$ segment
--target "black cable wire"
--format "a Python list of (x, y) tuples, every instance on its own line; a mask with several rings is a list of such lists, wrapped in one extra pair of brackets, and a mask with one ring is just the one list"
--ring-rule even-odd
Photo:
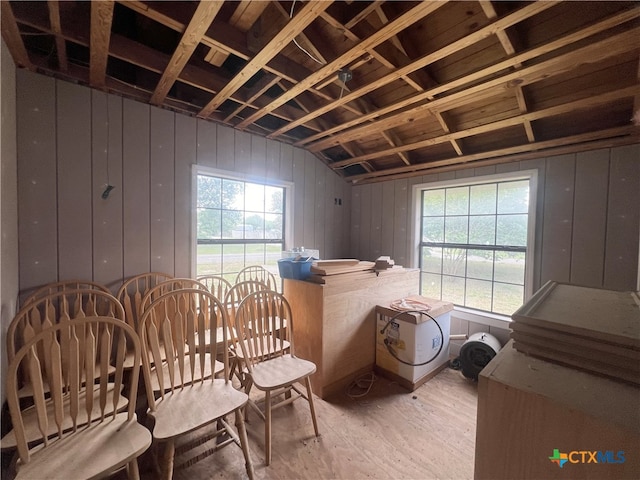
[(400, 316), (404, 314), (419, 314), (428, 316), (436, 325), (440, 333), (441, 342), (437, 353), (427, 361), (420, 363), (414, 363), (408, 362), (399, 358), (391, 346), (389, 341), (386, 337), (383, 342), (390, 354), (397, 360), (405, 365), (414, 366), (423, 366), (435, 360), (441, 352), (444, 344), (444, 335), (441, 327), (434, 317), (433, 317), (425, 311), (417, 310), (411, 310), (407, 311), (402, 311), (396, 314), (388, 320), (385, 326), (380, 330), (380, 334), (384, 334), (389, 325)]

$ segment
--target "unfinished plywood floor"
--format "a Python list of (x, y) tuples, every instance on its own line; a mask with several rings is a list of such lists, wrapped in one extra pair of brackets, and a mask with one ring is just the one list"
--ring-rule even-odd
[[(473, 475), (477, 395), (476, 384), (466, 379), (457, 371), (446, 369), (414, 392), (409, 392), (398, 385), (378, 376), (369, 393), (355, 400), (342, 393), (326, 400), (317, 399), (316, 408), (321, 437), (314, 437), (309, 411), (306, 402), (300, 401), (276, 411), (273, 416), (273, 454), (271, 466), (265, 467), (263, 448), (264, 425), (255, 414), (251, 413), (247, 427), (256, 479), (471, 479)], [(178, 480), (247, 478), (241, 451), (234, 446), (229, 446), (184, 469), (175, 470), (173, 479)], [(148, 468), (149, 463), (143, 460), (141, 475), (143, 480), (155, 479), (158, 475)], [(187, 455), (198, 454), (197, 449)]]

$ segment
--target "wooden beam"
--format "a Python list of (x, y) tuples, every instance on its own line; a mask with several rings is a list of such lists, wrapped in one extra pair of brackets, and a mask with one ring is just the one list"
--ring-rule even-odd
[(62, 34), (60, 19), (59, 1), (48, 0), (49, 13), (49, 17), (52, 31), (54, 32), (59, 66), (64, 73), (68, 70), (68, 61), (66, 51), (66, 42)]
[(109, 52), (109, 47), (111, 31), (111, 27), (113, 16), (114, 2), (110, 0), (99, 1), (91, 2), (91, 22), (90, 45), (90, 85), (94, 87), (101, 87), (105, 85), (106, 71)]
[[(452, 133), (442, 113), (437, 111), (433, 113), (436, 119), (437, 119), (446, 134)], [(456, 152), (460, 156), (464, 155), (463, 154), (462, 150), (458, 142), (455, 138), (450, 138), (449, 141)]]
[[(254, 54), (247, 48), (246, 36), (244, 33), (224, 22), (215, 19), (202, 39), (202, 43), (207, 46), (226, 50), (244, 60), (249, 61)], [(290, 60), (282, 55), (278, 55), (264, 66), (264, 70), (292, 83), (296, 83), (306, 78), (312, 73), (301, 65)], [(186, 25), (152, 8), (149, 4), (136, 0), (119, 0), (120, 3), (141, 15), (145, 16), (180, 33), (184, 32)], [(325, 100), (334, 100), (331, 96), (319, 91), (313, 87), (307, 90)]]
[[(358, 89), (296, 121), (292, 128), (313, 118), (354, 100), (358, 98), (430, 64), (442, 59), (483, 39), (492, 32), (523, 20), (553, 6), (556, 2), (535, 2), (465, 37), (434, 52), (425, 55), (415, 61), (388, 74)], [(433, 88), (419, 94), (421, 100), (433, 98)], [(361, 123), (361, 118), (351, 121)], [(393, 108), (396, 104), (386, 108)]]
[(259, 53), (255, 55), (247, 65), (233, 78), (228, 83), (201, 111), (198, 116), (204, 118), (208, 117), (211, 113), (236, 91), (241, 87), (270, 60), (278, 54), (282, 48), (294, 38), (312, 22), (316, 19), (318, 13), (328, 8), (331, 3), (329, 0), (325, 2), (312, 2), (305, 4), (303, 8), (291, 19), (287, 25), (276, 34), (265, 46)]
[(379, 0), (375, 0), (355, 16), (343, 26), (348, 30), (349, 30), (358, 23), (363, 20), (373, 12), (380, 7), (383, 2)]
[[(495, 94), (495, 88), (509, 88), (515, 81), (522, 86), (573, 70), (576, 66), (587, 63), (595, 63), (619, 54), (625, 53), (636, 48), (635, 42), (640, 29), (634, 29), (610, 37), (539, 63), (472, 86), (448, 96), (439, 98), (429, 103), (423, 103), (394, 115), (387, 116), (382, 120), (371, 122), (364, 126), (346, 131), (315, 143), (307, 147), (311, 152), (327, 148), (346, 141), (351, 141), (371, 135), (380, 129), (387, 129), (402, 125), (415, 118), (433, 111), (446, 111)], [(492, 72), (496, 69), (494, 65), (485, 70)], [(363, 116), (368, 120), (372, 120), (371, 113)], [(375, 113), (379, 116), (386, 109), (381, 109)], [(427, 92), (412, 97), (417, 98), (424, 96)], [(436, 87), (431, 91), (439, 91), (441, 87)], [(405, 102), (399, 102), (395, 105), (404, 105)], [(345, 125), (350, 126), (352, 122), (345, 122)]]
[(238, 128), (243, 128), (252, 123), (293, 98), (303, 91), (308, 89), (346, 65), (362, 56), (363, 52), (381, 43), (442, 6), (446, 2), (419, 2), (419, 3), (371, 36), (352, 48), (336, 59), (318, 70), (305, 79), (299, 82), (287, 92), (276, 99), (267, 106), (249, 117), (239, 124)]
[[(269, 6), (269, 2), (261, 0), (242, 0), (238, 3), (234, 12), (229, 21), (230, 25), (237, 28), (241, 31), (245, 32), (249, 30), (259, 17), (267, 6)], [(215, 66), (221, 66), (227, 58), (229, 54), (228, 50), (212, 47), (204, 59)]]
[[(344, 123), (324, 132), (307, 138), (296, 143), (296, 146), (303, 146), (339, 132), (407, 107), (414, 104), (428, 100), (430, 96), (439, 95), (453, 89), (456, 89), (494, 75), (519, 63), (531, 60), (616, 26), (637, 18), (640, 14), (640, 6), (613, 15), (589, 26), (548, 43), (521, 53), (513, 57), (476, 71), (452, 81), (430, 89), (406, 99), (380, 109), (378, 111)], [(349, 96), (345, 96), (342, 100), (350, 100)], [(512, 17), (508, 16), (504, 20)], [(360, 90), (354, 94), (359, 94)]]
[(33, 70), (34, 68), (25, 47), (12, 10), (10, 3), (5, 0), (0, 1), (0, 20), (2, 37), (6, 44), (11, 54), (15, 64), (19, 67), (27, 68)]
[[(444, 166), (435, 166), (431, 168), (421, 168), (427, 166), (423, 163), (420, 169), (412, 172), (398, 173), (385, 176), (380, 175), (367, 177), (364, 173), (351, 183), (360, 185), (414, 177), (419, 176), (450, 172), (482, 167), (511, 163), (545, 157), (564, 155), (600, 149), (612, 148), (619, 146), (635, 144), (640, 141), (640, 134), (631, 134), (626, 136), (616, 136), (584, 142), (577, 144), (569, 144), (545, 149), (505, 155), (494, 158), (476, 160), (458, 164), (454, 163)], [(355, 176), (343, 177), (347, 181), (351, 181)]]
[(198, 6), (191, 19), (161, 78), (151, 99), (151, 103), (157, 105), (162, 104), (169, 91), (177, 79), (201, 40), (210, 25), (222, 6), (223, 2), (217, 2), (201, 1)]
[(631, 98), (640, 90), (639, 86), (632, 86), (563, 104), (537, 111), (525, 113), (520, 115), (456, 132), (400, 146), (363, 155), (355, 158), (344, 160), (331, 164), (331, 168), (343, 168), (347, 166), (395, 154), (399, 152), (411, 151), (449, 141), (481, 134), (522, 124), (525, 120), (532, 121), (595, 107), (624, 98)]
[[(552, 154), (547, 149), (552, 151), (558, 147), (564, 147), (568, 146), (567, 150), (574, 151), (580, 151), (580, 144), (600, 140), (616, 141), (616, 137), (629, 137), (625, 143), (636, 143), (640, 137), (640, 128), (632, 126), (624, 126), (560, 138), (547, 141), (532, 143), (485, 152), (435, 161), (384, 170), (366, 174), (354, 175), (345, 179), (354, 183), (373, 178), (380, 178), (384, 180), (395, 178), (397, 174), (411, 173), (410, 176), (419, 175), (434, 168), (453, 165), (457, 165), (461, 168), (469, 168), (471, 162), (476, 167), (476, 161), (491, 158), (501, 157), (533, 152), (533, 156), (528, 158), (535, 158)], [(585, 150), (597, 148), (590, 144)]]

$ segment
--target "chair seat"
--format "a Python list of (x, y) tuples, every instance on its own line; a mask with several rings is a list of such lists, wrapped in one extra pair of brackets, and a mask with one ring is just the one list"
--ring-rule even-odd
[(173, 392), (165, 393), (165, 397), (156, 400), (156, 411), (149, 411), (148, 414), (155, 419), (155, 425), (153, 429), (153, 438), (160, 440), (167, 440), (190, 432), (210, 423), (232, 411), (245, 405), (248, 400), (248, 395), (235, 389), (230, 382), (225, 383), (224, 379), (216, 379), (196, 383)]
[[(192, 376), (190, 367), (189, 365), (190, 359), (188, 355), (184, 358), (184, 374), (183, 383), (186, 385), (198, 380), (210, 378), (212, 375), (209, 354), (206, 354), (204, 376), (200, 370), (200, 366), (198, 362), (196, 362), (194, 375)], [(166, 385), (170, 385), (169, 378), (169, 368), (167, 362), (164, 361), (162, 370)], [(224, 371), (224, 364), (215, 359), (214, 374)], [(152, 383), (152, 387), (155, 392), (160, 391), (159, 381), (154, 373)], [(180, 379), (180, 373), (178, 367), (178, 362), (177, 358), (174, 362), (174, 375), (176, 379)], [(169, 387), (165, 387), (165, 392), (171, 388)], [(177, 380), (173, 383), (178, 384), (180, 380)], [(156, 367), (154, 366), (151, 371), (154, 371)]]
[(100, 478), (106, 473), (114, 471), (125, 465), (145, 451), (151, 444), (152, 438), (148, 429), (138, 423), (135, 418), (128, 422), (126, 413), (122, 413), (111, 419), (88, 425), (74, 434), (53, 441), (44, 449), (37, 447), (30, 451), (30, 461), (25, 464), (18, 463), (16, 480), (25, 479), (25, 480), (70, 479), (74, 480)]
[(254, 385), (261, 390), (271, 390), (300, 380), (316, 372), (316, 365), (312, 362), (289, 355), (285, 355), (261, 362), (253, 366), (251, 375)]
[[(23, 412), (23, 419), (26, 441), (31, 442), (42, 438), (42, 433), (39, 429), (37, 421), (37, 414), (35, 406), (27, 407)], [(49, 399), (46, 405), (48, 421), (48, 427), (47, 436), (49, 437), (57, 433), (57, 426), (55, 422), (53, 401)], [(92, 420), (93, 421), (100, 419), (100, 396), (99, 385), (94, 386)], [(2, 438), (1, 445), (2, 450), (13, 448), (17, 446), (14, 430), (11, 430)], [(78, 426), (86, 425), (88, 419), (87, 414), (85, 409), (80, 409), (76, 422)], [(69, 430), (74, 426), (71, 419), (68, 415), (63, 419), (62, 426), (63, 432)], [(116, 410), (119, 411), (126, 408), (128, 401), (124, 396), (120, 395), (118, 399)], [(63, 397), (63, 408), (66, 413), (70, 408), (70, 398), (68, 394)], [(105, 414), (111, 414), (113, 411), (113, 403), (110, 401), (105, 404)], [(79, 402), (81, 406), (85, 404), (86, 391), (82, 391), (79, 396)], [(113, 384), (108, 384), (107, 389), (108, 398), (111, 399), (114, 386)]]

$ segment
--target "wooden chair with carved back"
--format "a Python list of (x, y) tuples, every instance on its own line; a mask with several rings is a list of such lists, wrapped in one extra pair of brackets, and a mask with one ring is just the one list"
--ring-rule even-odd
[[(16, 479), (101, 479), (126, 466), (129, 479), (139, 479), (137, 459), (151, 444), (151, 432), (137, 422), (135, 411), (141, 354), (139, 338), (133, 329), (119, 318), (89, 316), (47, 326), (29, 338), (13, 357), (7, 372), (7, 398), (19, 458), (16, 463)], [(33, 408), (21, 409), (19, 391), (21, 384), (21, 373), (28, 369), (33, 389)], [(124, 382), (125, 354), (129, 350), (134, 352), (134, 366), (130, 370), (132, 381)], [(84, 382), (84, 378), (94, 378), (99, 371), (96, 382)], [(36, 420), (25, 418), (30, 412), (35, 412)], [(125, 388), (126, 399), (121, 392)], [(113, 368), (112, 376), (108, 373)]]
[(22, 300), (21, 306), (24, 306), (33, 301), (48, 295), (58, 292), (63, 292), (67, 290), (94, 289), (106, 292), (112, 294), (108, 287), (97, 282), (80, 280), (65, 280), (63, 281), (55, 282), (47, 284), (37, 289), (27, 296)]
[(133, 276), (124, 281), (118, 290), (116, 297), (124, 306), (126, 322), (137, 331), (139, 322), (139, 315), (142, 299), (147, 292), (156, 285), (160, 283), (173, 278), (173, 276), (169, 274), (158, 272), (151, 272)]
[[(246, 393), (250, 395), (253, 385), (265, 394), (261, 407), (251, 399), (249, 404), (265, 422), (265, 461), (268, 466), (271, 461), (271, 426), (272, 410), (291, 403), (300, 397), (308, 401), (315, 435), (319, 435), (313, 399), (310, 377), (316, 370), (316, 365), (312, 362), (296, 357), (293, 339), (293, 331), (294, 325), (290, 306), (284, 296), (277, 292), (264, 290), (252, 293), (245, 297), (238, 309), (235, 324), (238, 336), (236, 351), (244, 366), (245, 372), (243, 385)], [(298, 386), (298, 382), (304, 383), (306, 391), (301, 390)], [(276, 330), (280, 331), (278, 335), (272, 334)], [(284, 324), (287, 328), (279, 328)]]
[[(104, 316), (113, 318), (124, 323), (124, 311), (121, 304), (111, 294), (94, 289), (58, 291), (32, 301), (24, 306), (16, 315), (9, 325), (7, 332), (7, 355), (9, 362), (13, 361), (18, 351), (33, 338), (46, 329), (58, 324), (70, 324), (90, 316)], [(23, 419), (29, 441), (35, 440), (39, 434), (37, 427), (37, 412), (33, 405), (34, 386), (32, 380), (33, 372), (22, 364), (17, 381), (17, 394), (24, 408)], [(92, 383), (103, 374), (110, 376), (116, 371), (113, 365), (99, 363), (93, 373), (94, 377), (82, 377), (82, 381)], [(15, 448), (17, 439), (13, 428), (2, 437), (2, 449)], [(79, 340), (80, 348), (77, 354), (80, 362), (85, 362), (86, 348), (82, 335)], [(70, 339), (64, 335), (65, 331), (62, 331), (60, 340), (62, 344), (64, 355), (67, 355)], [(46, 395), (50, 391), (49, 377), (43, 373), (43, 389)], [(123, 408), (127, 403), (127, 399), (122, 397), (116, 407)], [(75, 420), (81, 426), (86, 418), (80, 414)], [(44, 354), (42, 345), (37, 344), (41, 358)], [(111, 381), (107, 387), (113, 390), (114, 386)], [(133, 358), (128, 366), (133, 367)], [(106, 412), (111, 414), (109, 405)], [(104, 365), (106, 372), (100, 370)], [(71, 401), (67, 396), (64, 401)]]
[[(217, 346), (227, 344), (228, 319), (225, 308), (217, 298), (208, 292), (198, 289), (182, 289), (169, 292), (154, 300), (141, 317), (140, 332), (143, 351), (150, 352), (143, 356), (143, 369), (149, 409), (148, 415), (154, 419), (153, 436), (164, 448), (161, 465), (162, 478), (171, 479), (174, 469), (175, 443), (178, 438), (214, 423), (219, 424), (214, 436), (222, 440), (216, 444), (215, 449), (233, 442), (240, 446), (243, 452), (249, 478), (253, 478), (253, 468), (250, 457), (243, 413), (249, 397), (245, 393), (234, 388), (229, 377), (229, 356), (226, 347), (217, 352)], [(221, 332), (222, 339), (215, 338), (207, 349), (204, 336), (196, 336), (197, 331), (202, 331), (207, 322), (211, 327), (211, 332)], [(236, 431), (226, 420), (226, 415), (235, 414)], [(161, 344), (167, 358), (162, 369)], [(223, 378), (217, 378), (212, 374), (220, 369), (223, 373)], [(158, 316), (154, 322), (153, 311), (164, 313), (162, 317)], [(195, 460), (191, 459), (180, 464), (187, 466)], [(181, 451), (190, 449), (188, 444), (181, 446)], [(202, 443), (201, 437), (195, 440), (196, 445)]]
[(279, 291), (279, 287), (274, 274), (262, 266), (256, 265), (252, 265), (244, 268), (238, 273), (235, 280), (235, 284), (246, 281), (261, 281), (267, 285), (270, 290)]

